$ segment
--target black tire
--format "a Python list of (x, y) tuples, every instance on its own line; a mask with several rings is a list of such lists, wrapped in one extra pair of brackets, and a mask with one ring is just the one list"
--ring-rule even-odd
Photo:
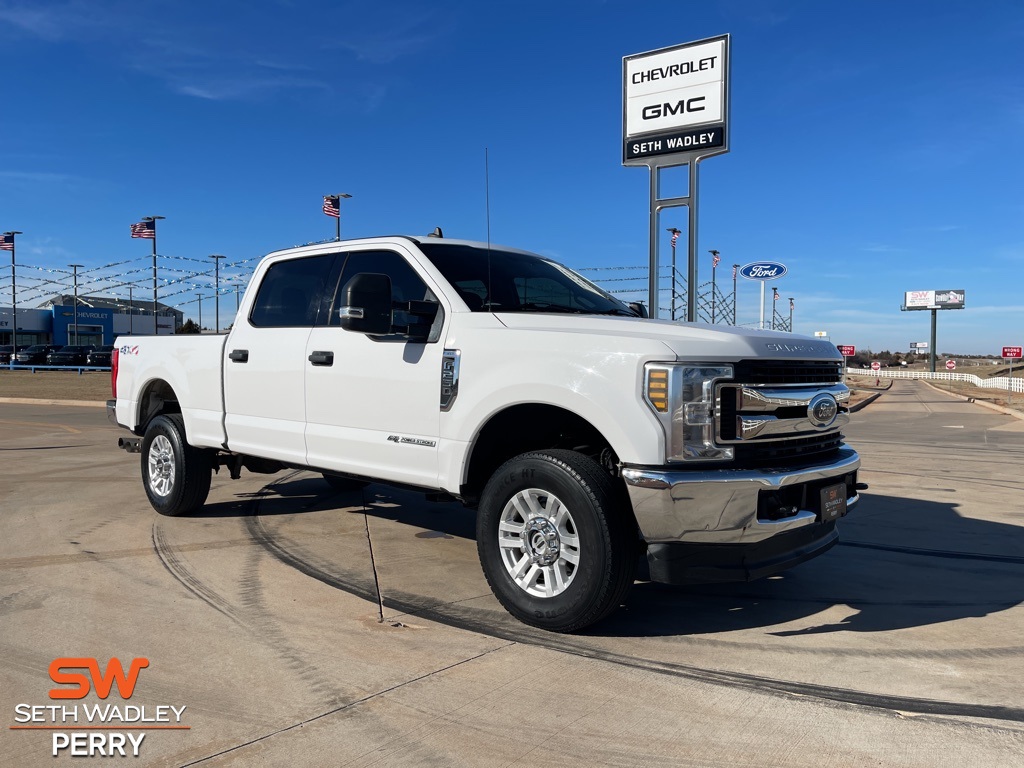
[[(487, 482), (481, 497), (477, 520), (477, 544), (481, 565), (492, 591), (507, 611), (526, 624), (557, 632), (573, 632), (600, 621), (620, 606), (633, 582), (638, 541), (636, 524), (624, 489), (594, 460), (572, 450), (550, 450), (523, 454), (504, 463)], [(531, 504), (528, 516), (516, 511)], [(569, 518), (560, 525), (553, 524), (556, 517)], [(508, 532), (518, 526), (523, 519), (522, 532)], [(503, 533), (500, 527), (504, 515), (506, 525)], [(530, 592), (549, 592), (554, 594), (539, 595)], [(518, 581), (514, 574), (517, 569), (521, 571)]]
[(367, 486), (369, 482), (345, 477), (324, 472), (322, 474), (324, 479), (333, 490), (338, 491), (352, 491), (361, 489)]
[(154, 418), (148, 425), (141, 446), (141, 464), (143, 484), (150, 503), (157, 512), (166, 516), (176, 516), (186, 514), (202, 507), (210, 491), (212, 468), (209, 452), (189, 445), (186, 440), (183, 418), (180, 414), (168, 414)]

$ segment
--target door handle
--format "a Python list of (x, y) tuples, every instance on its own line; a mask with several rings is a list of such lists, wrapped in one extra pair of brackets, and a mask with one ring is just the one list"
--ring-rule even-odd
[(248, 350), (236, 350), (231, 351), (229, 354), (229, 359), (234, 362), (247, 363), (249, 354)]
[(333, 351), (314, 351), (307, 357), (310, 363), (315, 366), (333, 366), (334, 355)]

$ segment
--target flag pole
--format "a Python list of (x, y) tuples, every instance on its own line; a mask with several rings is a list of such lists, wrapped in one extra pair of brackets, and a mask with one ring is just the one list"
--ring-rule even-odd
[(152, 255), (153, 287), (153, 305), (154, 327), (154, 335), (159, 335), (157, 312), (158, 314), (158, 288), (157, 255), (156, 222), (154, 219), (153, 224)]
[(713, 255), (712, 268), (712, 291), (711, 314), (711, 323), (716, 324), (716, 269), (720, 259), (718, 250), (712, 249), (708, 251)]
[(154, 335), (158, 335), (159, 332), (157, 314), (158, 316), (158, 279), (157, 256), (157, 221), (166, 218), (162, 216), (150, 216), (141, 218), (141, 222), (149, 226), (142, 227), (136, 232), (135, 224), (133, 226), (132, 237), (148, 237), (144, 234), (147, 230), (152, 232), (152, 278), (153, 282), (152, 291), (153, 296), (152, 298), (154, 322)]
[(738, 301), (737, 294), (737, 275), (740, 264), (734, 264), (732, 273), (733, 283), (733, 320), (732, 325), (737, 326), (737, 308), (738, 310), (737, 301)]
[(336, 235), (335, 240), (340, 242), (340, 204), (342, 199), (350, 199), (353, 195), (346, 193), (338, 193), (336, 194), (323, 196), (323, 213), (334, 218), (336, 226)]
[(11, 321), (12, 325), (11, 335), (12, 353), (10, 359), (10, 364), (13, 365), (17, 348), (16, 340), (17, 322), (16, 283), (15, 252), (15, 248), (16, 236), (23, 233), (20, 231), (8, 231), (3, 233), (4, 237), (4, 244), (7, 245), (7, 238), (9, 238), (11, 257), (12, 289), (11, 288), (12, 304), (12, 317)]
[(676, 317), (676, 276), (677, 272), (676, 263), (676, 253), (677, 241), (681, 232), (678, 228), (672, 227), (666, 230), (672, 234), (671, 241), (671, 280), (670, 309), (671, 319), (674, 321)]

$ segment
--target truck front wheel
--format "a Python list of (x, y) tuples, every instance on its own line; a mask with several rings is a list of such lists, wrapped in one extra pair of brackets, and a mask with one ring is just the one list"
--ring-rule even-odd
[(182, 515), (202, 507), (209, 493), (211, 482), (212, 466), (208, 452), (189, 445), (186, 440), (183, 420), (180, 414), (169, 414), (155, 417), (148, 425), (141, 447), (141, 465), (143, 482), (149, 502), (158, 513), (168, 516)]
[(588, 457), (570, 450), (549, 450), (520, 455), (504, 463), (487, 482), (481, 498), (477, 521), (477, 545), (482, 568), (495, 596), (512, 615), (527, 624), (558, 632), (573, 632), (601, 620), (620, 605), (633, 581), (638, 534), (625, 495), (601, 466)]

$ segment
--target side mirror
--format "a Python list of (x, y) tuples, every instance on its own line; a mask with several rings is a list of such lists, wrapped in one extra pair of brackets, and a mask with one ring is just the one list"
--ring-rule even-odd
[(642, 302), (636, 301), (631, 303), (630, 301), (629, 306), (633, 311), (637, 312), (638, 316), (642, 318), (648, 318), (649, 314), (646, 306)]
[(368, 273), (359, 273), (351, 278), (342, 289), (342, 305), (338, 311), (341, 328), (347, 330), (372, 335), (384, 335), (390, 333), (392, 322), (392, 293), (390, 277), (384, 274)]

